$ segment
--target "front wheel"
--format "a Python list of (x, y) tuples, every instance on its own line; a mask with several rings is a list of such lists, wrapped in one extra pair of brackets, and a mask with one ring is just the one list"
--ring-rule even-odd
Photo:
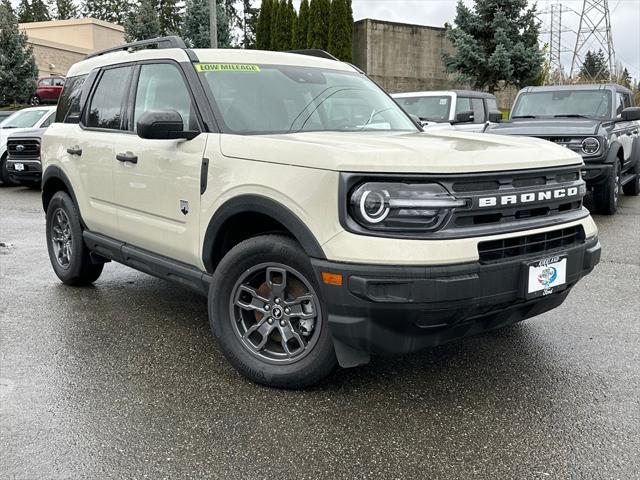
[(621, 189), (621, 176), (619, 163), (617, 161), (613, 163), (610, 175), (604, 184), (596, 187), (593, 194), (594, 196), (594, 205), (597, 212), (606, 215), (612, 215), (616, 213), (618, 206)]
[(331, 373), (337, 363), (319, 291), (309, 259), (299, 245), (291, 239), (277, 235), (265, 235), (246, 240), (233, 248), (223, 259), (216, 270), (209, 293), (209, 317), (213, 333), (230, 363), (245, 376), (254, 382), (278, 388), (303, 388), (317, 383)]
[(18, 185), (12, 181), (9, 175), (6, 162), (7, 160), (7, 155), (6, 153), (0, 157), (0, 180), (3, 186), (13, 186)]
[(68, 194), (64, 192), (57, 192), (52, 198), (47, 208), (46, 221), (46, 233), (48, 252), (53, 269), (60, 280), (67, 285), (84, 286), (91, 284), (98, 279), (103, 269), (103, 264), (94, 264), (91, 260), (89, 251), (85, 245), (83, 239), (79, 213), (77, 208)]

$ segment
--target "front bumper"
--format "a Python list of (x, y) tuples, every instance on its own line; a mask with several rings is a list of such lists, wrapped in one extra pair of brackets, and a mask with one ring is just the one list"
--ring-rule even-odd
[[(599, 263), (601, 248), (597, 238), (593, 237), (575, 246), (524, 258), (485, 264), (478, 262), (441, 266), (392, 266), (348, 264), (311, 259), (322, 294), (338, 360), (343, 368), (368, 363), (371, 354), (404, 354), (517, 322), (540, 314), (559, 306), (565, 299), (572, 287)], [(559, 254), (567, 255), (566, 285), (548, 295), (528, 300), (524, 293), (526, 265), (532, 261)], [(342, 274), (342, 286), (322, 283), (322, 272)]]
[[(14, 182), (22, 182), (37, 183), (41, 181), (42, 175), (42, 165), (40, 160), (20, 160), (8, 159), (6, 165), (9, 176)], [(22, 169), (16, 169), (16, 165), (22, 165)]]

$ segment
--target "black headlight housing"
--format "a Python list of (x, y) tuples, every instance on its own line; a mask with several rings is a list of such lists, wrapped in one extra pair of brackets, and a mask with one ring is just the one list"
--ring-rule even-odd
[(454, 198), (441, 184), (427, 180), (418, 182), (369, 179), (359, 182), (345, 192), (347, 221), (356, 229), (363, 233), (370, 232), (374, 234), (392, 234), (396, 236), (409, 236), (437, 231), (444, 227), (454, 209), (467, 207), (470, 200)]

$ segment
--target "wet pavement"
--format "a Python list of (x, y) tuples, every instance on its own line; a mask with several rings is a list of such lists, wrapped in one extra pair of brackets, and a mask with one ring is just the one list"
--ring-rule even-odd
[(0, 479), (137, 478), (292, 479), (534, 479), (539, 478), (640, 479), (640, 198), (623, 198), (620, 213), (614, 217), (596, 217), (603, 246), (603, 262), (577, 286), (560, 309), (511, 327), (402, 358), (378, 358), (367, 367), (339, 371), (317, 388), (301, 392), (273, 390), (248, 383), (227, 364), (209, 331), (205, 300), (195, 294), (111, 262), (93, 288), (76, 289), (61, 285), (50, 267), (45, 244), (44, 219), (38, 192), (22, 188), (0, 188), (0, 271)]

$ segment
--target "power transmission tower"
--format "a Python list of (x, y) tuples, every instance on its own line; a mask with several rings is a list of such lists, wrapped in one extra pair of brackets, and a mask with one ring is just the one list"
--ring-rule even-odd
[(566, 49), (562, 41), (562, 34), (572, 30), (567, 28), (563, 25), (563, 13), (572, 12), (576, 13), (570, 9), (565, 7), (562, 3), (557, 2), (550, 5), (549, 8), (540, 12), (541, 15), (550, 15), (549, 29), (540, 33), (549, 35), (548, 68), (551, 75), (558, 75), (557, 81), (561, 84), (564, 83), (564, 77), (565, 73), (563, 69), (562, 54), (571, 50)]
[(577, 35), (572, 61), (570, 73), (571, 78), (580, 67), (584, 58), (584, 54), (590, 50), (594, 52), (602, 50), (606, 58), (609, 70), (610, 80), (614, 74), (615, 64), (615, 54), (612, 37), (609, 4), (608, 0), (584, 0)]

